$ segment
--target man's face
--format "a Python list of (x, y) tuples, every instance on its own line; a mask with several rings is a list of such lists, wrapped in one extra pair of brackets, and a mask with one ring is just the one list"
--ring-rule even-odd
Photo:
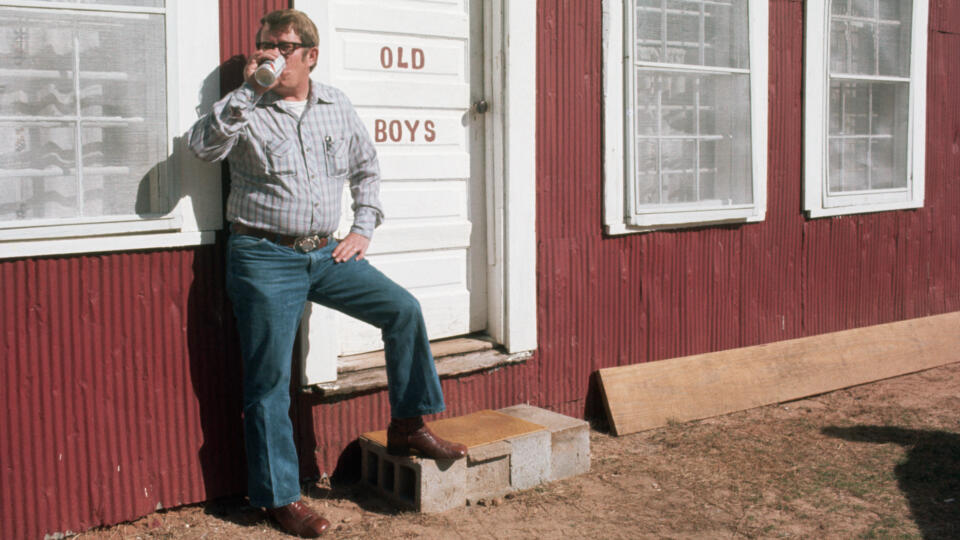
[[(285, 97), (292, 95), (305, 88), (309, 88), (309, 76), (311, 67), (317, 63), (318, 51), (316, 47), (298, 47), (285, 56), (286, 65), (280, 77), (277, 85), (272, 89), (278, 94)], [(303, 43), (291, 26), (272, 28), (268, 25), (264, 25), (260, 32), (260, 37), (259, 41), (277, 43), (285, 42), (294, 43)]]

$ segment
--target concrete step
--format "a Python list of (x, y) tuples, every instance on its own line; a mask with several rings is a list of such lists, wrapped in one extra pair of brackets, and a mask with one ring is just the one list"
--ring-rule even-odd
[(510, 416), (543, 426), (551, 433), (551, 448), (550, 469), (548, 480), (553, 481), (588, 472), (590, 467), (589, 426), (588, 422), (529, 405), (523, 404), (502, 409), (498, 411)]
[(527, 405), (518, 405), (497, 411), (484, 410), (464, 416), (429, 422), (429, 427), (441, 438), (463, 443), (469, 448), (467, 458), (460, 460), (435, 460), (416, 457), (391, 456), (386, 451), (386, 431), (369, 432), (360, 436), (362, 452), (361, 480), (382, 496), (402, 507), (426, 513), (440, 512), (482, 499), (500, 496), (509, 492), (533, 487), (542, 483), (589, 471), (589, 427), (586, 422)]

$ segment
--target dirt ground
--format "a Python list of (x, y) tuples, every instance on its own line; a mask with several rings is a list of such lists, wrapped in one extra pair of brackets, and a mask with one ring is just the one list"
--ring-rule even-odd
[[(328, 538), (741, 538), (960, 538), (960, 362), (944, 367), (806, 399), (616, 438), (596, 429), (591, 435), (592, 464), (590, 473), (433, 516), (399, 512), (352, 485), (330, 487), (326, 481), (308, 487), (306, 501), (326, 515), (333, 525)], [(157, 512), (138, 521), (79, 534), (79, 538), (186, 538), (190, 539), (285, 538), (259, 510), (248, 507), (239, 498)]]

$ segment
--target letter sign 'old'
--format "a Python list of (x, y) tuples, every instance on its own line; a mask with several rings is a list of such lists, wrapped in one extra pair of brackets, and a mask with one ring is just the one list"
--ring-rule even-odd
[[(436, 126), (434, 121), (430, 120), (426, 120), (422, 122), (419, 120), (395, 120), (375, 119), (374, 124), (374, 139), (376, 143), (382, 143), (391, 142), (396, 143), (407, 141), (412, 143), (421, 142), (430, 143), (436, 141)], [(419, 130), (422, 125), (423, 129)]]
[(423, 50), (419, 48), (411, 48), (408, 54), (403, 47), (396, 47), (396, 55), (390, 46), (385, 46), (380, 49), (380, 63), (383, 69), (407, 69), (420, 70), (424, 68), (425, 64), (425, 54)]

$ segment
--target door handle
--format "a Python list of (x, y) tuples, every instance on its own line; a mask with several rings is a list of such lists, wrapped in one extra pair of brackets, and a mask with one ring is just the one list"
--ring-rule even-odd
[(486, 113), (489, 109), (489, 105), (487, 101), (481, 99), (474, 104), (473, 108), (476, 113), (481, 114)]

